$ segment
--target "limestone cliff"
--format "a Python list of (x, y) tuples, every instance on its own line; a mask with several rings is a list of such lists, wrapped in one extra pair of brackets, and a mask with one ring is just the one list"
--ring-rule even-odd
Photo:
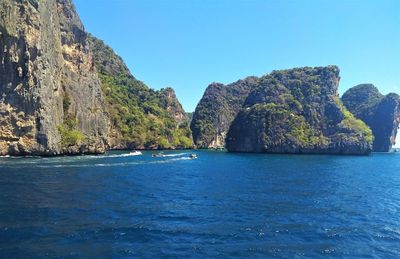
[(226, 146), (229, 151), (240, 152), (294, 153), (318, 153), (341, 154), (367, 154), (371, 151), (373, 138), (371, 131), (363, 122), (355, 118), (343, 105), (338, 97), (337, 89), (339, 82), (339, 69), (334, 66), (312, 68), (308, 67), (277, 71), (262, 77), (259, 81), (258, 86), (249, 93), (242, 108), (232, 123), (226, 139)]
[(361, 84), (350, 89), (343, 95), (342, 99), (345, 106), (357, 117), (365, 122), (372, 130), (375, 137), (373, 145), (373, 150), (377, 152), (386, 152), (390, 151), (395, 142), (400, 120), (400, 99), (399, 95), (393, 93), (383, 96), (375, 86), (371, 84)]
[(186, 113), (177, 98), (174, 89), (170, 87), (169, 87), (161, 89), (158, 93), (160, 93), (159, 94), (161, 106), (162, 107), (168, 111), (170, 115), (172, 115), (176, 122), (180, 125), (183, 123), (188, 122), (188, 118), (186, 117)]
[(110, 149), (165, 149), (188, 148), (193, 146), (191, 137), (191, 133), (185, 113), (172, 88), (167, 88), (157, 91), (151, 89), (133, 76), (122, 59), (108, 46), (102, 41), (90, 35), (89, 40), (91, 48), (94, 54), (95, 62), (102, 84), (102, 90), (106, 100), (105, 109), (111, 122), (110, 124), (108, 141)]
[(202, 98), (196, 108), (191, 121), (191, 129), (193, 133), (193, 137), (195, 144), (198, 148), (216, 148), (225, 146), (225, 138), (231, 123), (242, 106), (248, 94), (257, 84), (259, 78), (253, 77), (249, 77), (247, 78), (228, 85), (217, 83), (210, 84), (207, 88)]
[(90, 153), (99, 153), (104, 152), (108, 123), (102, 108), (102, 93), (100, 87), (100, 81), (96, 72), (84, 29), (70, 0), (1, 0), (0, 7), (0, 155), (23, 155), (33, 154), (38, 155), (48, 155)]

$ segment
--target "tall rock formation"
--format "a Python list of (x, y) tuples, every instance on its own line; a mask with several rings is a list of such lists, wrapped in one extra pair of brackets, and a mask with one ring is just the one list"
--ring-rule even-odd
[(133, 76), (124, 62), (113, 50), (102, 41), (90, 35), (90, 45), (94, 55), (95, 64), (102, 82), (102, 89), (106, 100), (105, 109), (111, 122), (109, 130), (109, 136), (108, 141), (110, 149), (162, 149), (189, 148), (193, 146), (187, 117), (172, 88), (166, 88), (159, 91), (154, 91)]
[(361, 84), (350, 89), (342, 96), (342, 100), (345, 106), (357, 117), (365, 122), (372, 130), (375, 137), (373, 145), (373, 150), (377, 152), (386, 152), (390, 151), (395, 142), (400, 120), (400, 96), (393, 93), (386, 95), (382, 95), (374, 85), (370, 84)]
[(95, 69), (91, 52), (88, 46), (86, 34), (73, 5), (70, 0), (1, 0), (0, 7), (0, 155), (23, 155), (33, 154), (38, 155), (48, 155), (90, 153), (99, 153), (104, 152), (108, 122), (103, 111), (101, 85)]
[(241, 108), (247, 96), (251, 90), (257, 86), (258, 78), (254, 77), (249, 77), (247, 78), (228, 85), (224, 85), (219, 83), (213, 83), (208, 86), (201, 100), (196, 108), (191, 121), (191, 128), (195, 145), (199, 148), (210, 148), (225, 147), (225, 139), (230, 125)]
[(174, 118), (178, 125), (181, 125), (185, 123), (187, 124), (188, 122), (188, 118), (181, 104), (178, 100), (175, 93), (174, 89), (170, 87), (168, 87), (160, 90), (158, 93), (160, 100), (160, 104), (162, 108), (166, 109), (169, 114), (170, 115)]
[(353, 154), (362, 155), (370, 153), (373, 139), (371, 131), (363, 122), (355, 118), (343, 105), (338, 97), (339, 69), (335, 66), (309, 68), (308, 67), (277, 71), (265, 76), (260, 79), (259, 86), (248, 95), (243, 107), (231, 125), (227, 138), (227, 147), (228, 151), (243, 152), (291, 153), (318, 153), (341, 154)]
[(337, 90), (339, 82), (339, 68), (334, 66), (309, 68), (308, 67), (277, 71), (259, 78), (251, 77), (226, 86), (219, 84), (210, 85), (196, 109), (191, 125), (195, 142), (198, 146), (206, 148), (224, 144), (229, 151), (236, 152), (296, 153), (310, 153), (353, 154), (362, 155), (370, 153), (372, 149), (373, 134), (365, 123), (357, 119), (347, 110), (339, 99)]

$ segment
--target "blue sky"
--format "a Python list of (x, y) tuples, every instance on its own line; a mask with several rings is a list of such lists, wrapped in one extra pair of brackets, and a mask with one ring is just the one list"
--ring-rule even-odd
[(215, 82), (229, 83), (250, 75), (260, 76), (273, 70), (304, 66), (339, 65), (341, 72), (340, 94), (350, 87), (360, 83), (374, 83), (385, 93), (392, 91), (400, 93), (400, 1), (396, 0), (337, 0), (333, 1), (323, 0), (282, 1), (278, 0), (163, 0), (73, 0), (87, 30), (105, 41), (123, 58), (136, 77), (155, 89), (170, 86), (176, 90), (179, 99), (187, 111), (193, 111), (209, 83)]

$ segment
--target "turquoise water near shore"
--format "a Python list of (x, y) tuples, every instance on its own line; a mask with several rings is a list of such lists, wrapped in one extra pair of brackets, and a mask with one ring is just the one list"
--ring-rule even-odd
[(373, 154), (369, 157), (300, 155), (233, 154), (213, 151), (193, 151), (200, 157), (195, 160), (188, 159), (189, 151), (165, 152), (169, 156), (162, 158), (151, 158), (151, 152), (145, 152), (140, 156), (131, 156), (121, 152), (114, 152), (101, 156), (62, 157), (50, 158), (0, 158), (0, 258), (29, 257), (119, 257), (140, 256), (148, 258), (155, 257), (215, 257), (219, 256), (240, 257), (318, 257), (322, 256), (343, 257), (400, 257), (400, 153), (384, 154)]

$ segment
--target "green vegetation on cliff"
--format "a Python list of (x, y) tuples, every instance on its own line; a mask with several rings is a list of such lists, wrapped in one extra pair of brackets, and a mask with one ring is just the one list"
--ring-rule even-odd
[(61, 146), (64, 148), (80, 145), (85, 139), (84, 135), (81, 131), (77, 130), (78, 122), (75, 116), (69, 112), (69, 108), (71, 104), (71, 101), (69, 96), (65, 91), (63, 98), (63, 107), (64, 117), (62, 125), (58, 125), (58, 130), (61, 136)]
[(105, 97), (106, 109), (111, 122), (109, 142), (111, 148), (136, 148), (140, 149), (175, 148), (188, 148), (192, 146), (191, 134), (185, 114), (172, 89), (168, 88), (160, 91), (155, 91), (149, 88), (142, 82), (134, 78), (120, 57), (115, 54), (111, 48), (105, 45), (106, 44), (90, 35), (89, 40), (93, 53), (96, 67), (98, 71), (102, 84), (102, 89)]
[(277, 71), (260, 78), (258, 86), (248, 95), (243, 106), (230, 127), (226, 141), (228, 150), (232, 151), (253, 152), (288, 153), (327, 153), (350, 154), (368, 154), (371, 150), (373, 138), (371, 130), (360, 120), (356, 119), (343, 105), (338, 97), (337, 90), (339, 79), (339, 69), (334, 66), (312, 68), (308, 67)]
[(228, 85), (224, 85), (219, 83), (213, 83), (208, 86), (192, 117), (191, 125), (191, 129), (193, 133), (193, 138), (195, 143), (198, 148), (220, 147), (225, 145), (225, 138), (231, 123), (242, 106), (248, 94), (257, 84), (258, 78), (254, 77), (249, 77), (247, 78)]
[(365, 138), (368, 143), (373, 143), (374, 139), (374, 137), (371, 129), (361, 120), (356, 118), (343, 104), (341, 100), (337, 97), (333, 98), (340, 109), (340, 111), (343, 113), (344, 117), (341, 123), (342, 127), (351, 131), (353, 130)]
[(63, 124), (58, 126), (58, 130), (61, 136), (61, 145), (64, 147), (68, 147), (72, 146), (79, 145), (85, 140), (85, 137), (82, 132), (81, 132), (73, 127), (71, 127), (67, 124)]
[(350, 89), (343, 95), (342, 99), (347, 109), (349, 109), (353, 114), (357, 115), (361, 115), (361, 117), (366, 117), (372, 115), (375, 108), (381, 102), (384, 97), (374, 85), (370, 84), (360, 84)]
[(345, 106), (358, 118), (364, 121), (372, 130), (375, 137), (373, 145), (373, 150), (379, 152), (388, 152), (395, 143), (398, 128), (400, 121), (400, 99), (399, 95), (395, 94), (382, 95), (374, 85), (370, 84), (361, 84), (350, 89), (343, 95), (342, 100)]

